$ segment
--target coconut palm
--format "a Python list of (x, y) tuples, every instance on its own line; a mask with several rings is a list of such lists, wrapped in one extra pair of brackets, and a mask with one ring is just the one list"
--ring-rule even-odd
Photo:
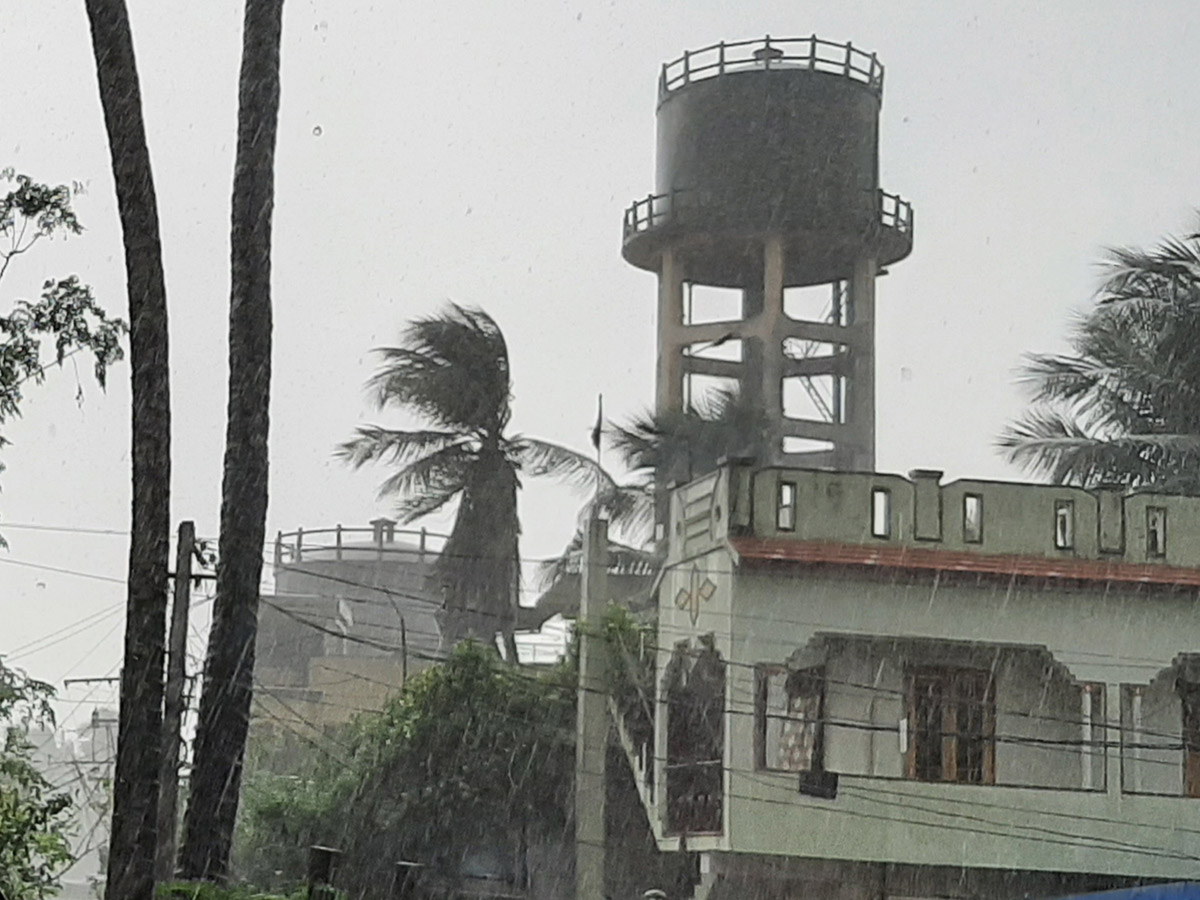
[(1035, 355), (1025, 364), (1023, 380), (1032, 390), (1032, 406), (997, 439), (1009, 460), (1056, 482), (1091, 486), (1106, 482), (1200, 494), (1200, 233), (1179, 238), (1169, 238), (1151, 251), (1123, 249), (1109, 251), (1105, 263), (1105, 274), (1096, 306), (1077, 322), (1071, 340), (1073, 352), (1066, 355)]
[(128, 14), (124, 0), (86, 0), (100, 99), (104, 114), (125, 251), (130, 329), (132, 416), (132, 514), (117, 759), (113, 784), (113, 808), (105, 896), (122, 900), (151, 900), (153, 894), (159, 771), (162, 757), (161, 736), (171, 473), (167, 305), (155, 190), (143, 119), (138, 75)]
[(561, 587), (578, 578), (582, 558), (583, 536), (588, 518), (599, 514), (608, 519), (613, 532), (625, 540), (610, 539), (608, 548), (610, 574), (650, 580), (661, 561), (660, 548), (653, 545), (656, 506), (664, 494), (657, 487), (692, 479), (715, 470), (723, 457), (766, 455), (765, 419), (762, 409), (735, 389), (715, 391), (687, 410), (637, 416), (624, 426), (609, 426), (613, 446), (633, 473), (632, 481), (619, 484), (610, 473), (598, 467), (589, 473), (593, 495), (580, 513), (578, 529), (562, 554), (541, 564), (537, 577), (545, 597), (562, 593)]
[(626, 425), (614, 428), (614, 445), (629, 467), (646, 483), (656, 483), (662, 488), (672, 482), (684, 482), (715, 470), (722, 459), (740, 456), (765, 458), (767, 454), (766, 421), (764, 412), (751, 395), (745, 395), (735, 388), (713, 391), (688, 409), (637, 416)]
[[(280, 98), (280, 54), (283, 0), (247, 0), (244, 11), (243, 48), (239, 85), (238, 132), (232, 200), (229, 384), (216, 591), (198, 721), (183, 844), (179, 856), (181, 874), (190, 879), (222, 881), (227, 877), (251, 707), (263, 546), (268, 498), (268, 448), (272, 331), (271, 266), (272, 213), (274, 200), (274, 159)], [(160, 862), (164, 874), (170, 872), (173, 834), (164, 834)]]
[(487, 639), (501, 631), (510, 660), (517, 660), (513, 638), (520, 575), (518, 497), (521, 472), (534, 476), (553, 475), (580, 483), (596, 479), (597, 465), (582, 454), (554, 444), (509, 432), (511, 380), (506, 342), (496, 322), (482, 310), (451, 305), (444, 313), (410, 322), (398, 346), (378, 349), (382, 364), (367, 386), (377, 410), (402, 409), (424, 418), (429, 428), (405, 431), (370, 424), (357, 429), (356, 437), (340, 446), (338, 455), (355, 467), (379, 462), (398, 467), (379, 487), (379, 495), (398, 498), (398, 516), (407, 523), (433, 513), (457, 499), (458, 505), (451, 531), (433, 572), (444, 598), (443, 640), (447, 645), (472, 635)]

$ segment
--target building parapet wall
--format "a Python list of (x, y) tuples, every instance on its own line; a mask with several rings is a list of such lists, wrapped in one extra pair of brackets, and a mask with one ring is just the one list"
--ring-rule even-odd
[(733, 510), (732, 536), (768, 542), (782, 559), (795, 554), (786, 545), (800, 542), (847, 547), (845, 563), (869, 550), (879, 565), (900, 559), (953, 569), (962, 561), (990, 557), (1019, 557), (1062, 562), (1062, 566), (1029, 566), (1029, 572), (1015, 571), (1011, 564), (996, 563), (1005, 573), (1110, 578), (1143, 582), (1200, 583), (1200, 566), (1200, 498), (1106, 487), (1090, 491), (1079, 487), (965, 479), (942, 484), (940, 471), (916, 470), (906, 477), (902, 475), (781, 468), (750, 469), (730, 467), (726, 505)]

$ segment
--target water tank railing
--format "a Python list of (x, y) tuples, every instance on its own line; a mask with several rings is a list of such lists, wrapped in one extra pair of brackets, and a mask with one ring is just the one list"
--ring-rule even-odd
[(311, 530), (299, 529), (289, 532), (278, 531), (274, 546), (274, 561), (276, 566), (285, 566), (310, 561), (350, 560), (361, 561), (372, 557), (381, 560), (401, 554), (411, 557), (415, 552), (423, 562), (428, 555), (430, 561), (444, 549), (447, 536), (424, 529), (406, 529), (370, 527), (348, 528), (339, 525), (333, 528)]
[(839, 75), (866, 85), (877, 95), (882, 95), (884, 68), (873, 53), (867, 53), (848, 42), (844, 44), (820, 39), (815, 35), (798, 38), (766, 38), (729, 43), (723, 42), (695, 51), (688, 51), (678, 59), (663, 65), (659, 82), (659, 100), (663, 100), (672, 91), (696, 81), (734, 72), (779, 69), (802, 69)]
[[(684, 219), (691, 211), (703, 211), (705, 204), (704, 192), (679, 190), (663, 194), (650, 195), (633, 203), (623, 214), (623, 240), (627, 241), (632, 237)], [(913, 209), (911, 203), (897, 195), (878, 190), (878, 221), (881, 226), (911, 236), (913, 228)]]

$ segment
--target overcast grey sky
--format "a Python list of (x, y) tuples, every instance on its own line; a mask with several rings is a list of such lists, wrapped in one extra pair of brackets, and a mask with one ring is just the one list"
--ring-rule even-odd
[[(274, 253), (275, 347), (269, 530), (364, 524), (388, 508), (373, 496), (380, 472), (352, 474), (331, 459), (331, 449), (366, 413), (360, 386), (372, 369), (369, 349), (392, 340), (405, 320), (450, 300), (486, 307), (506, 332), (515, 373), (514, 428), (585, 449), (598, 391), (615, 419), (640, 410), (652, 399), (655, 280), (623, 263), (619, 251), (621, 210), (653, 187), (655, 81), (661, 62), (721, 39), (816, 34), (876, 51), (887, 68), (881, 135), (881, 185), (910, 199), (916, 210), (915, 250), (879, 284), (877, 457), (882, 471), (938, 466), (951, 476), (1014, 477), (992, 449), (992, 437), (1023, 404), (1012, 375), (1023, 351), (1060, 348), (1069, 318), (1091, 296), (1102, 246), (1146, 243), (1192, 225), (1200, 191), (1200, 128), (1194, 50), (1200, 35), (1200, 5), (1183, 2), (744, 2), (632, 3), (616, 0), (435, 3), (290, 0), (286, 7)], [(175, 466), (172, 519), (195, 518), (200, 535), (216, 534), (224, 421), (229, 209), (242, 9), (236, 0), (129, 0), (159, 200), (171, 316)], [(79, 362), (84, 401), (77, 404), (74, 365), (31, 392), (24, 418), (7, 430), (0, 527), (11, 548), (0, 556), (0, 655), (123, 602), (121, 584), (23, 568), (22, 561), (122, 579), (127, 545), (123, 536), (36, 532), (2, 523), (128, 528), (128, 368), (119, 369), (103, 395)], [(77, 272), (113, 312), (124, 311), (123, 260), (109, 162), (82, 0), (4, 0), (0, 5), (0, 163), (46, 181), (84, 183), (76, 208), (88, 231), (21, 260), (0, 288), (0, 302), (35, 293), (43, 277)], [(69, 637), (11, 660), (48, 680), (113, 672), (119, 663), (121, 621), (116, 611)], [(578, 501), (561, 488), (532, 487), (523, 494), (524, 556), (551, 555), (568, 539)], [(106, 694), (73, 688), (65, 707), (85, 713)]]

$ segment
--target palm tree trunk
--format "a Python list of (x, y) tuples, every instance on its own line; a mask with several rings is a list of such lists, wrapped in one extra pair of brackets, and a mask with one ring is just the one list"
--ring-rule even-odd
[(273, 166), (280, 92), (279, 68), (283, 0), (247, 0), (245, 11), (232, 220), (229, 388), (216, 598), (206, 666), (180, 867), (185, 878), (223, 881), (227, 875), (250, 710), (268, 492), (268, 438), (272, 316), (270, 286), (271, 225), (274, 190)]
[(169, 540), (170, 480), (170, 409), (167, 310), (155, 192), (146, 140), (132, 37), (124, 0), (86, 0), (123, 235), (129, 311), (132, 407), (132, 517), (123, 666), (121, 677), (119, 724), (106, 895), (121, 900), (151, 900), (153, 894), (156, 821), (162, 743), (160, 739)]

